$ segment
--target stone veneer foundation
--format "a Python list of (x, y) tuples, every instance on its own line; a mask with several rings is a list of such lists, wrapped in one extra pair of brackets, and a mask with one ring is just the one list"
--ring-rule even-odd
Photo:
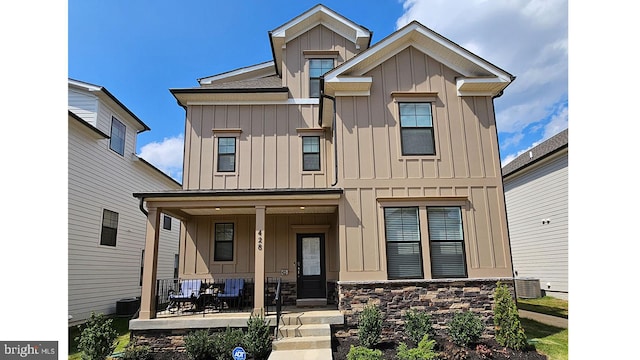
[(345, 326), (341, 329), (336, 329), (336, 336), (357, 336), (358, 316), (365, 306), (371, 304), (376, 306), (381, 310), (383, 319), (383, 327), (382, 338), (388, 340), (401, 340), (404, 329), (404, 322), (403, 315), (410, 309), (425, 311), (431, 314), (434, 328), (439, 335), (445, 335), (446, 323), (452, 318), (454, 313), (468, 310), (480, 315), (486, 326), (485, 337), (494, 335), (493, 316), (494, 291), (498, 281), (506, 285), (514, 295), (514, 284), (512, 278), (490, 278), (488, 279), (396, 280), (380, 281), (344, 281), (338, 282), (339, 302), (338, 308), (342, 311), (345, 317)]

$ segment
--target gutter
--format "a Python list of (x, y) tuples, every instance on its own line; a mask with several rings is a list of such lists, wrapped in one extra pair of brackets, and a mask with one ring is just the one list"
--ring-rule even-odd
[(140, 197), (139, 206), (139, 208), (144, 215), (147, 216), (148, 216), (148, 210), (147, 212), (144, 208), (144, 197)]
[[(328, 95), (324, 93), (324, 76), (320, 76), (320, 97), (328, 99), (333, 102), (332, 130), (333, 134), (334, 160), (334, 181), (331, 185), (332, 187), (337, 185), (338, 181), (338, 166), (337, 143), (336, 115), (336, 101), (335, 97)], [(319, 125), (322, 126), (323, 101), (319, 101)]]

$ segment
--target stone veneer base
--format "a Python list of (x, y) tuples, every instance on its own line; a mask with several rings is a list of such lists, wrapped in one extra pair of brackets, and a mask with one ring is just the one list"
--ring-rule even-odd
[(413, 280), (364, 281), (338, 281), (339, 300), (338, 309), (342, 311), (345, 317), (345, 323), (343, 329), (336, 329), (336, 336), (357, 336), (358, 316), (365, 306), (370, 304), (375, 305), (381, 310), (383, 319), (382, 338), (388, 340), (401, 341), (404, 330), (404, 322), (403, 315), (410, 309), (425, 311), (431, 314), (434, 329), (438, 335), (445, 335), (446, 323), (452, 318), (454, 313), (469, 310), (481, 316), (486, 327), (484, 336), (488, 337), (494, 335), (493, 317), (494, 291), (498, 281), (505, 284), (514, 295), (514, 283), (512, 278), (487, 278), (483, 279), (459, 279)]

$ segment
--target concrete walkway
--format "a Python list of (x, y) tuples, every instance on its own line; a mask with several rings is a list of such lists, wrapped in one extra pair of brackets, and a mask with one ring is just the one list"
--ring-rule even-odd
[(561, 328), (568, 328), (568, 319), (539, 313), (523, 310), (518, 310), (520, 317), (526, 318), (540, 322), (549, 325)]

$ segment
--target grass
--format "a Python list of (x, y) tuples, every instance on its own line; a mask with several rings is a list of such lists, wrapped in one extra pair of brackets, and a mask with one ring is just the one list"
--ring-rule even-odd
[(533, 345), (534, 345), (537, 351), (546, 355), (549, 360), (568, 360), (568, 329), (564, 329), (540, 323), (536, 321), (524, 318), (521, 318), (520, 320), (527, 336), (528, 342)]
[(517, 305), (518, 309), (530, 311), (545, 314), (564, 318), (568, 319), (568, 301), (566, 300), (556, 298), (549, 296), (545, 296), (541, 298), (527, 299), (518, 298)]
[[(117, 340), (118, 343), (114, 352), (122, 352), (128, 344), (130, 339), (129, 324), (130, 317), (112, 317), (113, 321), (112, 324), (118, 335)], [(72, 327), (69, 327), (69, 360), (81, 360), (82, 352), (77, 349), (78, 342), (74, 339), (81, 335), (77, 325)]]

